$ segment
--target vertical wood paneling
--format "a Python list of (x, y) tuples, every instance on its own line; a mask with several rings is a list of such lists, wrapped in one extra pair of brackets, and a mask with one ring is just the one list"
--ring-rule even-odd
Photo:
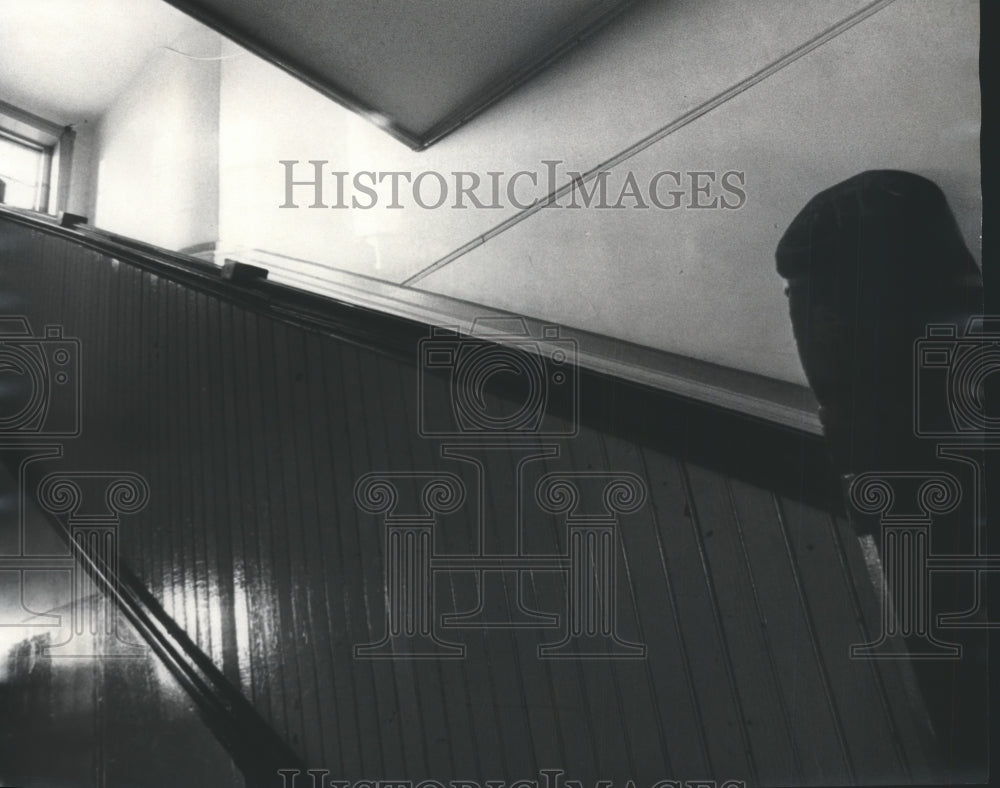
[[(623, 666), (615, 661), (570, 660), (565, 664), (579, 675), (580, 687), (578, 692), (582, 700), (582, 709), (588, 721), (595, 744), (596, 772), (618, 782), (624, 782), (637, 772), (637, 762), (630, 746), (631, 730), (635, 724), (623, 707), (618, 672), (629, 669), (627, 663)], [(565, 441), (564, 450), (565, 459), (573, 470), (599, 471), (604, 470), (627, 470), (622, 468), (607, 468), (603, 460), (603, 447), (600, 435), (588, 429), (581, 429), (579, 436), (573, 440)], [(634, 633), (620, 632), (625, 639), (633, 643), (636, 639)], [(619, 600), (618, 609), (628, 599)], [(645, 757), (655, 757), (655, 752)]]
[[(442, 687), (440, 701), (445, 711), (444, 728), (448, 739), (440, 744), (448, 750), (448, 761), (455, 774), (481, 774), (493, 767), (499, 741), (495, 715), (487, 703), (480, 701), (478, 693), (485, 690), (490, 677), (482, 662), (470, 658), (462, 661), (442, 661), (435, 664)], [(467, 528), (444, 528), (434, 535), (434, 551), (440, 554), (469, 554), (478, 549), (478, 534), (474, 533), (475, 513), (479, 504), (478, 495), (470, 483), (471, 477), (453, 463), (442, 462), (440, 441), (418, 437), (417, 382), (416, 368), (406, 367), (400, 380), (400, 398), (404, 405), (404, 414), (408, 434), (414, 436), (407, 457), (400, 462), (410, 462), (412, 468), (443, 469), (458, 473), (467, 485), (467, 499), (456, 515)], [(476, 585), (470, 573), (446, 572), (435, 579), (440, 603), (438, 614), (451, 614), (472, 609), (476, 602)], [(448, 401), (438, 394), (446, 389), (437, 378), (428, 382), (431, 394), (427, 399), (428, 406), (439, 416)], [(481, 647), (482, 641), (475, 637), (468, 645), (470, 654)]]
[[(909, 765), (912, 775), (926, 774), (931, 769), (940, 769), (941, 764), (935, 753), (935, 746), (928, 718), (917, 688), (911, 664), (895, 661), (879, 661), (871, 663), (879, 689), (879, 700), (885, 717), (891, 720), (899, 745), (903, 752), (902, 760)], [(857, 549), (856, 538), (851, 526), (846, 520), (830, 516), (826, 518), (841, 564), (841, 571), (850, 588), (852, 605), (859, 628), (860, 642), (874, 642), (881, 630), (881, 607), (879, 599), (872, 591), (862, 552)], [(900, 655), (905, 654), (905, 646), (897, 640), (895, 644)], [(908, 703), (893, 702), (893, 699), (908, 699)]]
[(755, 605), (755, 590), (748, 562), (740, 547), (738, 526), (735, 520), (726, 478), (690, 464), (686, 473), (689, 494), (697, 503), (696, 517), (692, 518), (697, 528), (697, 540), (710, 575), (710, 582), (723, 638), (743, 719), (742, 724), (759, 779), (765, 783), (801, 783), (798, 756), (782, 705), (777, 680), (771, 668), (767, 645), (760, 624), (760, 614)]
[[(834, 554), (830, 548), (830, 534), (823, 514), (792, 501), (781, 501), (780, 508), (790, 551), (799, 570), (811, 620), (811, 629), (817, 642), (854, 766), (856, 774), (879, 778), (905, 768), (899, 759), (899, 743), (894, 731), (886, 722), (879, 703), (880, 692), (873, 661), (844, 659), (844, 643), (832, 634), (841, 631), (859, 631), (850, 602), (850, 590), (838, 564), (829, 560)], [(855, 700), (859, 697), (869, 698), (869, 704), (861, 705)]]
[[(231, 305), (220, 301), (217, 305), (218, 320), (217, 333), (208, 339), (217, 343), (219, 354), (214, 365), (218, 370), (218, 387), (211, 390), (219, 402), (219, 420), (217, 424), (223, 435), (223, 464), (217, 467), (216, 482), (225, 493), (226, 507), (223, 514), (231, 530), (232, 537), (230, 541), (233, 607), (232, 612), (236, 653), (229, 658), (238, 672), (237, 684), (248, 698), (257, 702), (251, 660), (252, 649), (249, 622), (250, 586), (248, 560), (249, 517), (246, 508), (249, 497), (244, 495), (242, 487), (243, 477), (241, 469), (246, 467), (247, 456), (243, 447), (244, 439), (239, 426), (239, 410), (241, 399), (236, 393), (242, 390), (242, 379), (235, 352), (236, 337)], [(222, 554), (219, 561), (224, 561), (226, 556)]]
[[(334, 345), (319, 341), (315, 356), (321, 364), (310, 369), (311, 379), (324, 386), (310, 400), (319, 413), (329, 415), (328, 428), (321, 448), (334, 460), (329, 464), (331, 505), (327, 511), (328, 521), (323, 531), (327, 557), (323, 583), (334, 638), (330, 664), (337, 682), (337, 719), (341, 730), (354, 732), (344, 734), (343, 762), (345, 774), (384, 773), (384, 758), (375, 691), (373, 663), (353, 660), (353, 644), (369, 642), (368, 609), (360, 538), (358, 513), (353, 504), (353, 487), (341, 466), (354, 467), (354, 458), (364, 447), (354, 445), (357, 435), (347, 409), (345, 380), (356, 380), (356, 352), (353, 347)], [(356, 751), (348, 751), (348, 744), (356, 744)], [(323, 392), (327, 392), (328, 401), (324, 401)]]
[(732, 500), (748, 564), (754, 571), (755, 592), (768, 637), (769, 654), (779, 679), (790, 729), (795, 735), (801, 765), (803, 781), (818, 784), (839, 784), (849, 782), (846, 744), (823, 680), (821, 663), (809, 635), (808, 621), (797, 587), (795, 567), (788, 559), (783, 532), (775, 514), (775, 502), (769, 493), (736, 480), (731, 480)]
[[(649, 499), (637, 513), (620, 517), (617, 620), (622, 637), (647, 645), (647, 660), (538, 660), (535, 647), (559, 639), (553, 631), (494, 628), (443, 631), (468, 648), (465, 660), (355, 660), (353, 646), (380, 640), (385, 629), (385, 524), (355, 506), (356, 479), (371, 471), (449, 471), (465, 481), (469, 498), (455, 514), (442, 517), (434, 537), (435, 555), (468, 555), (480, 548), (476, 516), (482, 502), (490, 518), (490, 544), (512, 552), (517, 470), (514, 451), (491, 450), (484, 487), (478, 492), (472, 465), (441, 454), (442, 439), (418, 436), (416, 350), (409, 364), (157, 276), (54, 236), (1, 220), (3, 287), (21, 298), (37, 332), (46, 323), (59, 323), (84, 346), (85, 435), (68, 447), (66, 460), (79, 467), (133, 470), (147, 476), (152, 503), (130, 526), (121, 554), (171, 616), (306, 762), (345, 779), (527, 780), (547, 768), (566, 769), (567, 778), (650, 785), (661, 779), (733, 779), (762, 784), (827, 784), (922, 775), (926, 735), (898, 665), (848, 661), (848, 645), (870, 639), (879, 611), (849, 527), (827, 514), (658, 449), (584, 427), (577, 438), (555, 440), (560, 454), (524, 466), (526, 483), (550, 471), (623, 471), (640, 475)], [(532, 569), (506, 578), (505, 595), (547, 612), (567, 597), (566, 573)], [(434, 575), (437, 614), (471, 611), (479, 603), (480, 574), (455, 569)], [(569, 548), (564, 518), (542, 514), (529, 499), (523, 508), (529, 553), (562, 555)], [(442, 419), (450, 409), (450, 384), (444, 377), (429, 379), (427, 405)]]
[[(647, 454), (642, 453), (643, 475), (649, 487), (649, 520), (624, 530), (623, 539), (627, 554), (636, 558), (630, 562), (633, 588), (646, 588), (649, 595), (661, 601), (657, 606), (636, 604), (638, 624), (637, 631), (652, 653), (660, 655), (656, 667), (650, 662), (647, 671), (658, 731), (662, 731), (661, 745), (669, 759), (670, 773), (679, 775), (710, 774), (706, 727), (695, 693), (686, 641), (679, 619), (674, 581), (668, 569), (668, 554), (673, 548), (673, 541), (667, 542), (658, 524), (669, 513), (660, 509), (655, 488), (658, 480), (646, 467)], [(647, 458), (658, 467), (663, 458), (653, 454)], [(648, 539), (642, 541), (643, 531), (645, 527)]]
[[(295, 583), (297, 610), (297, 634), (303, 657), (300, 663), (300, 680), (305, 751), (325, 754), (324, 741), (336, 742), (336, 735), (322, 711), (324, 704), (334, 703), (328, 679), (331, 666), (324, 660), (329, 653), (328, 636), (324, 621), (319, 617), (314, 583), (303, 582), (302, 578), (319, 577), (323, 570), (322, 564), (316, 562), (319, 552), (317, 538), (322, 524), (316, 507), (315, 488), (315, 466), (308, 437), (301, 428), (307, 421), (298, 414), (305, 414), (305, 336), (299, 331), (284, 331), (277, 350), (286, 360), (288, 378), (291, 382), (290, 399), (282, 410), (292, 415), (285, 431), (286, 458), (284, 483), (288, 490), (297, 489), (301, 492), (289, 504), (290, 523), (289, 558)], [(322, 763), (337, 763), (332, 759)]]
[(709, 773), (733, 775), (733, 779), (746, 779), (750, 772), (750, 764), (737, 711), (723, 645), (720, 640), (702, 559), (696, 540), (692, 520), (694, 513), (683, 486), (683, 466), (671, 458), (649, 452), (646, 457), (650, 491), (657, 514), (657, 524), (665, 549), (663, 570), (671, 581), (697, 713), (695, 720), (703, 728), (708, 758)]
[[(366, 351), (348, 347), (344, 355), (340, 391), (343, 401), (342, 417), (347, 423), (352, 467), (374, 470), (386, 467), (381, 407), (375, 381), (375, 359)], [(347, 563), (358, 561), (360, 572), (359, 585), (353, 586), (361, 604), (351, 643), (371, 643), (381, 638), (383, 625), (382, 610), (383, 588), (377, 573), (382, 561), (380, 537), (373, 522), (356, 510), (353, 501), (353, 485), (348, 468), (344, 468), (343, 493), (348, 522), (353, 522), (357, 543), (356, 552), (345, 557)], [(396, 697), (392, 666), (384, 661), (360, 661), (359, 668), (368, 685), (361, 690), (358, 702), (372, 708), (380, 758), (377, 766), (382, 774), (405, 774), (401, 721), (395, 707)]]
[[(662, 705), (658, 702), (656, 673), (663, 669), (647, 660), (617, 664), (621, 675), (617, 686), (621, 694), (625, 717), (629, 720), (646, 720), (644, 725), (629, 724), (631, 753), (637, 779), (645, 781), (656, 780), (655, 774), (680, 774), (670, 750), (671, 735), (667, 731), (666, 717), (674, 713), (672, 705)], [(622, 555), (620, 577), (620, 593), (626, 613), (621, 616), (623, 627), (636, 641), (646, 645), (648, 651), (653, 648), (648, 639), (648, 616), (644, 624), (636, 589), (645, 587), (639, 575), (639, 567), (656, 567), (655, 559), (649, 561), (646, 556), (656, 556), (658, 552), (655, 522), (651, 506), (647, 503), (636, 515), (628, 518), (619, 533)], [(604, 468), (628, 471), (645, 478), (641, 454), (637, 446), (604, 434), (602, 441)], [(658, 652), (667, 666), (676, 658), (672, 643), (664, 652)], [(668, 605), (660, 605), (653, 615), (670, 617)], [(685, 774), (708, 773), (706, 769), (688, 769)]]
[(273, 477), (269, 476), (270, 452), (263, 433), (266, 415), (262, 401), (262, 375), (257, 315), (243, 311), (234, 311), (234, 319), (242, 323), (242, 346), (237, 346), (232, 352), (243, 357), (246, 365), (246, 375), (239, 397), (247, 402), (247, 412), (241, 424), (254, 424), (256, 428), (243, 430), (248, 439), (250, 464), (246, 468), (246, 494), (251, 504), (254, 517), (255, 554), (252, 559), (255, 570), (254, 586), (255, 592), (249, 625), (256, 638), (254, 660), (255, 675), (260, 677), (260, 694), (277, 731), (284, 737), (288, 736), (287, 714), (284, 701), (284, 650), (274, 645), (281, 643), (279, 602), (273, 577), (276, 568), (273, 561), (272, 520), (269, 497)]

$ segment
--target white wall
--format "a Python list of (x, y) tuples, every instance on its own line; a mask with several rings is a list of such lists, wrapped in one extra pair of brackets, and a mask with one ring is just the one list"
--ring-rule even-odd
[[(739, 210), (543, 210), (513, 225), (422, 278), (417, 287), (788, 380), (804, 382), (793, 342), (781, 282), (774, 272), (773, 251), (786, 225), (814, 193), (865, 168), (908, 168), (933, 178), (945, 189), (973, 251), (979, 252), (978, 87), (976, 80), (978, 5), (975, 0), (898, 0), (623, 162), (612, 172), (619, 185), (629, 169), (643, 182), (660, 170), (744, 170), (748, 202)], [(328, 170), (427, 171), (542, 171), (545, 159), (560, 159), (567, 169), (587, 171), (661, 129), (871, 5), (863, 0), (677, 0), (644, 4), (576, 52), (426, 152), (416, 154), (282, 73), (231, 46), (222, 65), (220, 124), (220, 241), (226, 250), (264, 249), (401, 283), (519, 213), (512, 205), (499, 210), (423, 209), (411, 203), (400, 210), (284, 209), (284, 159), (300, 160), (299, 176), (310, 175), (309, 159), (329, 160)], [(308, 188), (299, 188), (297, 203), (309, 205)]]
[(102, 116), (95, 145), (97, 182), (94, 222), (100, 228), (175, 250), (216, 240), (218, 228), (219, 40), (215, 33), (205, 30), (191, 30), (173, 42), (172, 47), (193, 57), (165, 49), (157, 50)]
[(73, 148), (67, 204), (65, 210), (93, 219), (96, 206), (96, 180), (95, 141), (97, 122), (88, 120), (84, 120), (74, 124), (75, 137)]

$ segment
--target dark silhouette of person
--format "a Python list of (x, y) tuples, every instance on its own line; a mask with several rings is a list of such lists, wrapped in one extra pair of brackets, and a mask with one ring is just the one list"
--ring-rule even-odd
[[(819, 416), (835, 470), (847, 481), (863, 472), (954, 472), (955, 464), (937, 455), (938, 442), (916, 433), (915, 426), (917, 393), (921, 407), (940, 411), (919, 414), (942, 423), (950, 419), (948, 397), (921, 387), (943, 385), (941, 376), (922, 377), (915, 367), (915, 348), (932, 324), (954, 324), (957, 338), (983, 306), (983, 278), (963, 239), (942, 190), (930, 180), (906, 171), (865, 171), (818, 194), (809, 201), (786, 230), (776, 250), (777, 272), (785, 278), (792, 326), (804, 372), (820, 406)], [(948, 632), (944, 640), (961, 642), (965, 650), (960, 660), (915, 660), (911, 662), (945, 761), (955, 778), (984, 765), (987, 750), (985, 634), (981, 631)], [(974, 543), (969, 500), (963, 500), (960, 516), (931, 529), (933, 554), (969, 554)], [(932, 613), (946, 613), (961, 609), (967, 589), (941, 573), (929, 576)], [(880, 545), (880, 534), (872, 532), (871, 520), (851, 519)]]

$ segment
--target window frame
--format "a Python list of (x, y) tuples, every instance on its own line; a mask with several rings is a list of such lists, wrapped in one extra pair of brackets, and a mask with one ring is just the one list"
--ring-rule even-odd
[(30, 150), (40, 155), (36, 176), (35, 196), (31, 210), (42, 213), (48, 213), (51, 200), (52, 168), (56, 144), (46, 145), (12, 131), (0, 124), (0, 138), (10, 143)]
[(52, 215), (66, 209), (69, 193), (69, 188), (75, 133), (71, 126), (62, 126), (0, 99), (0, 135), (16, 144), (42, 151), (44, 172), (40, 178), (34, 207), (27, 210)]

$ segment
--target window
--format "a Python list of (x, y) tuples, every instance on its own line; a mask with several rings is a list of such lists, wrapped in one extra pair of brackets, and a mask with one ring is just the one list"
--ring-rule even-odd
[(52, 155), (52, 148), (20, 137), (10, 132), (0, 131), (0, 202), (16, 207), (39, 211), (48, 211)]
[(64, 210), (68, 194), (74, 137), (72, 128), (62, 126), (0, 100), (0, 202), (13, 207), (48, 213)]

